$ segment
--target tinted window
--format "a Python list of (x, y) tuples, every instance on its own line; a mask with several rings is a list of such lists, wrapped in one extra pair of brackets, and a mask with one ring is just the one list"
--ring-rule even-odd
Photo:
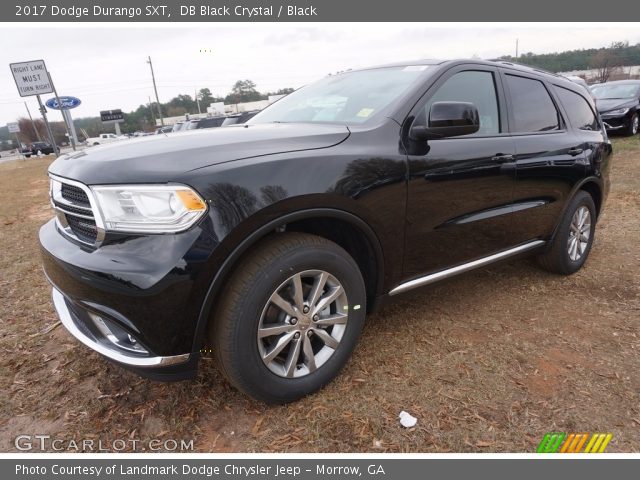
[(567, 113), (569, 120), (574, 127), (584, 130), (599, 130), (599, 127), (596, 116), (588, 103), (582, 96), (574, 92), (558, 86), (554, 86), (556, 92)]
[(551, 131), (560, 129), (558, 113), (552, 100), (543, 83), (537, 80), (510, 75), (506, 75), (507, 83), (509, 87), (513, 112), (513, 121), (516, 132), (538, 132)]
[(426, 119), (432, 104), (436, 102), (452, 101), (473, 103), (478, 110), (480, 119), (480, 129), (475, 135), (484, 135), (499, 134), (500, 128), (499, 111), (494, 76), (491, 72), (475, 71), (466, 71), (455, 74), (444, 83), (427, 102), (417, 121), (426, 125)]

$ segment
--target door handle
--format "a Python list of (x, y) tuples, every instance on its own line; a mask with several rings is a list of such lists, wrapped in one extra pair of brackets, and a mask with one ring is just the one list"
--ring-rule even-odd
[(514, 160), (515, 156), (511, 154), (503, 154), (499, 153), (497, 154), (491, 158), (492, 161), (497, 162), (505, 163), (506, 162), (510, 162)]
[(583, 154), (583, 149), (578, 147), (574, 147), (574, 148), (569, 149), (567, 153), (572, 156), (576, 156), (581, 154), (582, 152)]

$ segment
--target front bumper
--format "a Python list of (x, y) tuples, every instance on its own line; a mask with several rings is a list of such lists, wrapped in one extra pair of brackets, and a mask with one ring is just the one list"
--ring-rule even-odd
[(606, 131), (616, 131), (622, 129), (626, 127), (627, 121), (626, 115), (618, 116), (608, 116), (604, 113), (601, 117), (605, 127)]
[(159, 367), (189, 362), (190, 354), (185, 354), (170, 356), (152, 356), (145, 350), (138, 353), (120, 346), (112, 330), (101, 330), (98, 323), (90, 319), (88, 312), (84, 312), (84, 315), (80, 314), (63, 295), (63, 294), (54, 287), (52, 291), (53, 304), (61, 322), (70, 333), (83, 344), (111, 360), (134, 368)]
[(40, 229), (40, 240), (45, 274), (53, 287), (53, 303), (62, 323), (72, 335), (82, 343), (110, 360), (143, 376), (161, 380), (178, 380), (192, 377), (196, 374), (200, 348), (195, 341), (196, 326), (206, 290), (208, 273), (204, 267), (215, 243), (205, 229), (198, 227), (179, 235), (159, 235), (125, 239), (93, 249), (74, 242), (59, 232), (54, 221), (50, 221)]

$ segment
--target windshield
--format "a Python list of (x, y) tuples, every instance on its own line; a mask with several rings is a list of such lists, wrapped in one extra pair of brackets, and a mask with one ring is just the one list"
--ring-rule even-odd
[(640, 85), (636, 84), (603, 84), (594, 86), (590, 89), (593, 95), (596, 99), (622, 99), (640, 96)]
[(247, 123), (300, 122), (320, 122), (354, 124), (361, 124), (377, 115), (403, 94), (414, 84), (428, 66), (418, 66), (381, 68), (377, 69), (349, 72), (327, 77), (313, 84), (301, 88), (278, 101), (259, 113)]

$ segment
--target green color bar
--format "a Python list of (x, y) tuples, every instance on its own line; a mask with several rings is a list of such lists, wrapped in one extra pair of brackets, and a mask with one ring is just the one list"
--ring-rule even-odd
[(554, 432), (545, 434), (537, 449), (537, 453), (556, 453), (562, 444), (563, 441), (566, 437), (566, 433), (552, 433)]

